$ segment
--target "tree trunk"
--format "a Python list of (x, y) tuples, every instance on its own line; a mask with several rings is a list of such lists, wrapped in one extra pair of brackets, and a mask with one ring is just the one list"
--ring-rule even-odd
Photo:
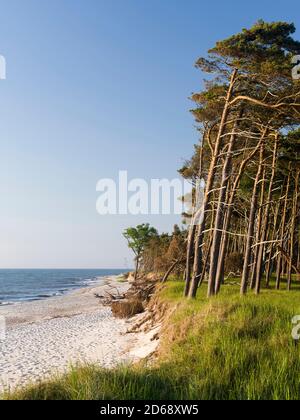
[[(215, 220), (213, 234), (213, 239), (211, 253), (211, 257), (209, 277), (209, 290), (210, 296), (220, 290), (214, 286), (216, 286), (216, 275), (217, 271), (220, 252), (220, 248), (222, 237), (222, 229), (224, 224), (224, 220), (225, 204), (227, 193), (229, 179), (230, 179), (232, 163), (232, 157), (234, 148), (234, 144), (236, 139), (236, 130), (238, 125), (238, 121), (236, 120), (234, 125), (233, 132), (230, 139), (223, 168), (221, 186), (217, 210)], [(242, 116), (240, 112), (239, 117)]]
[(259, 248), (257, 259), (256, 276), (256, 291), (257, 295), (260, 292), (261, 282), (263, 271), (262, 269), (263, 265), (263, 261), (265, 250), (265, 242), (268, 236), (269, 222), (270, 216), (269, 216), (271, 205), (271, 199), (272, 201), (274, 183), (276, 172), (276, 165), (278, 156), (279, 134), (277, 134), (275, 138), (272, 166), (272, 171), (269, 188), (267, 200), (267, 204), (265, 208), (263, 224), (262, 225), (261, 244)]
[[(237, 74), (237, 70), (235, 69), (232, 74), (229, 86), (221, 120), (219, 130), (215, 144), (214, 154), (213, 154), (208, 175), (205, 194), (204, 196), (202, 210), (202, 219), (198, 228), (195, 246), (195, 252), (193, 272), (193, 277), (189, 293), (189, 298), (195, 298), (196, 296), (202, 270), (202, 248), (209, 204), (211, 192), (213, 186), (216, 173), (216, 167), (219, 157), (221, 142), (230, 110), (230, 102), (232, 97)], [(214, 295), (214, 290), (208, 289), (208, 296)]]
[(209, 257), (211, 251), (212, 241), (212, 236), (209, 241), (208, 249), (207, 249), (205, 258), (204, 259), (203, 268), (200, 279), (199, 284), (200, 286), (203, 283), (205, 278), (207, 266), (208, 265)]
[(140, 260), (140, 256), (137, 256), (136, 259), (136, 265), (134, 279), (136, 281), (138, 277), (139, 265)]
[[(187, 245), (186, 265), (185, 274), (185, 284), (184, 297), (188, 297), (191, 282), (192, 260), (193, 255), (194, 251), (195, 239), (196, 231), (197, 231), (195, 223), (195, 219), (198, 215), (193, 212), (190, 228), (189, 226), (189, 231)], [(205, 134), (203, 137), (203, 143), (201, 147), (200, 157), (199, 174), (198, 173), (199, 180), (197, 181), (201, 182), (203, 175), (203, 149), (205, 142)], [(196, 186), (196, 206), (197, 204), (197, 195), (198, 191), (197, 190), (198, 186)], [(197, 209), (195, 205), (196, 213), (197, 213)], [(209, 137), (209, 132), (208, 135)]]
[[(265, 183), (266, 170), (264, 166), (263, 174), (263, 178), (261, 184), (262, 184), (261, 188), (261, 192), (260, 194), (261, 196), (259, 208), (257, 222), (257, 234), (256, 238), (257, 240), (256, 244), (258, 244), (261, 238), (263, 213), (263, 207), (265, 194), (265, 190), (266, 182)], [(256, 246), (254, 250), (254, 263), (252, 268), (252, 272), (251, 289), (253, 290), (256, 286), (256, 274), (257, 272), (259, 248)]]
[(194, 250), (194, 246), (196, 230), (196, 226), (194, 225), (192, 220), (192, 226), (191, 224), (189, 233), (188, 237), (187, 248), (186, 262), (185, 281), (185, 285), (184, 296), (187, 297), (189, 293), (191, 281), (192, 258)]
[(243, 272), (241, 286), (241, 295), (245, 295), (247, 292), (251, 260), (253, 239), (254, 234), (255, 220), (257, 210), (258, 198), (258, 194), (257, 194), (263, 170), (264, 146), (264, 142), (260, 148), (260, 156), (259, 161), (258, 168), (252, 194), (250, 215), (249, 220), (249, 226), (247, 236), (247, 241), (245, 255)]
[[(285, 227), (287, 214), (288, 200), (289, 193), (290, 189), (291, 171), (291, 164), (290, 162), (289, 169), (289, 174), (287, 178), (286, 194), (285, 196), (283, 212), (282, 219), (281, 233), (280, 242), (280, 246), (283, 250), (284, 246)], [(278, 256), (277, 266), (276, 277), (276, 290), (280, 289), (282, 270), (282, 253), (281, 250)]]
[(184, 261), (181, 256), (178, 260), (174, 261), (174, 262), (167, 271), (164, 276), (161, 282), (162, 283), (166, 283), (169, 277), (177, 266), (179, 264), (184, 262)]
[(260, 148), (261, 144), (264, 140), (265, 132), (264, 132), (257, 146), (251, 154), (246, 158), (242, 162), (240, 166), (238, 174), (235, 179), (233, 185), (232, 189), (227, 205), (228, 210), (225, 219), (223, 229), (223, 238), (220, 253), (218, 266), (216, 276), (216, 293), (218, 293), (222, 284), (224, 280), (224, 274), (226, 251), (227, 251), (229, 236), (228, 232), (234, 207), (233, 208), (235, 198), (240, 184), (241, 179), (244, 173), (244, 171), (248, 163), (256, 154)]
[(298, 169), (296, 174), (295, 181), (295, 190), (293, 204), (292, 217), (291, 228), (290, 249), (290, 261), (288, 261), (288, 284), (287, 286), (288, 290), (291, 290), (292, 278), (293, 263), (294, 253), (294, 245), (295, 233), (297, 214), (298, 207), (299, 181), (300, 172)]
[[(274, 241), (278, 238), (277, 228), (281, 204), (281, 200), (279, 200), (276, 204), (274, 217), (273, 228), (271, 239), (272, 243), (271, 242), (270, 252), (270, 256), (267, 264), (266, 277), (266, 287), (269, 288), (271, 279), (271, 275), (273, 274), (274, 268), (273, 252), (275, 248), (277, 251), (277, 247), (274, 245)], [(282, 196), (284, 187), (282, 186), (280, 194), (280, 198)]]

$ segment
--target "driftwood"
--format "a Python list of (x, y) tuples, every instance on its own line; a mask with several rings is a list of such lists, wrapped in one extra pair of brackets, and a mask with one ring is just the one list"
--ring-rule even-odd
[[(105, 295), (95, 294), (95, 298), (99, 299), (102, 305), (107, 306), (111, 306), (115, 303), (122, 302), (135, 301), (139, 301), (142, 303), (148, 303), (154, 293), (156, 285), (156, 281), (142, 280), (134, 282), (130, 289), (125, 294), (121, 294), (117, 288), (113, 288), (108, 291), (105, 291), (104, 294)], [(111, 292), (114, 290), (118, 293), (116, 294)]]
[(118, 295), (115, 295), (107, 291), (105, 291), (106, 296), (98, 294), (94, 294), (95, 298), (99, 299), (100, 300), (102, 305), (105, 306), (111, 306), (113, 302), (124, 300), (126, 298), (125, 294), (121, 295), (118, 290)]
[(140, 301), (148, 302), (153, 295), (156, 287), (156, 280), (154, 283), (153, 281), (149, 282), (148, 280), (143, 280), (145, 281), (139, 281), (134, 283), (130, 289), (128, 291), (126, 295), (127, 299), (130, 298), (136, 298), (142, 300)]

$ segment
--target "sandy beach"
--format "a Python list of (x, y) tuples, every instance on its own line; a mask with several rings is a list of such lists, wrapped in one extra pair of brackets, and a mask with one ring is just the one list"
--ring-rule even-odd
[(121, 282), (115, 277), (105, 278), (105, 283), (77, 290), (63, 296), (32, 302), (0, 307), (0, 317), (5, 317), (6, 323), (6, 338), (0, 342), (0, 391), (44, 379), (54, 374), (66, 371), (71, 365), (89, 363), (96, 363), (104, 367), (110, 367), (135, 361), (153, 352), (157, 346), (157, 342), (151, 342), (152, 335), (142, 334), (125, 334), (133, 321), (118, 320), (113, 317), (110, 308), (105, 307), (95, 297), (95, 293), (104, 295), (105, 291), (124, 293), (129, 287), (128, 283)]

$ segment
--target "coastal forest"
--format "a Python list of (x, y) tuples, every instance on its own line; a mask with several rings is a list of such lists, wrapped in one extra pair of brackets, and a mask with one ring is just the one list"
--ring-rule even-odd
[(232, 278), (239, 283), (241, 296), (247, 294), (250, 290), (259, 295), (262, 287), (279, 289), (285, 286), (289, 291), (300, 272), (299, 190), (300, 172), (300, 82), (293, 72), (293, 58), (300, 53), (300, 42), (293, 38), (295, 25), (282, 22), (270, 23), (259, 21), (253, 27), (217, 43), (205, 57), (197, 60), (196, 67), (207, 74), (203, 91), (193, 94), (191, 98), (194, 104), (192, 111), (201, 140), (195, 147), (193, 155), (178, 172), (193, 184), (193, 212), (183, 216), (187, 227), (181, 230), (176, 226), (172, 235), (165, 234), (152, 236), (144, 247), (139, 259), (144, 271), (163, 273), (162, 282), (174, 273), (185, 281), (184, 297), (195, 298), (200, 287), (207, 287), (208, 297), (220, 294), (223, 283)]

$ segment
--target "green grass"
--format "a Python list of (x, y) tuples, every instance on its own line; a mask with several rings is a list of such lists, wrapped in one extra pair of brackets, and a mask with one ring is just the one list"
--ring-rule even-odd
[(198, 399), (220, 400), (237, 399), (261, 400), (272, 399), (295, 400), (300, 398), (300, 342), (297, 346), (291, 336), (293, 316), (300, 314), (300, 297), (298, 289), (291, 292), (268, 290), (263, 290), (260, 297), (251, 294), (241, 299), (236, 286), (224, 286), (219, 297), (207, 301), (205, 287), (200, 292), (196, 301), (187, 301), (182, 299), (183, 283), (172, 281), (160, 292), (159, 299), (171, 308), (176, 306), (176, 310), (165, 325), (158, 359), (155, 365), (150, 368), (143, 363), (131, 368), (120, 367), (114, 370), (104, 370), (94, 366), (74, 369), (66, 376), (35, 386), (29, 387), (4, 397), (8, 399), (83, 399), (102, 400), (127, 399), (131, 400), (156, 399), (185, 400)]

